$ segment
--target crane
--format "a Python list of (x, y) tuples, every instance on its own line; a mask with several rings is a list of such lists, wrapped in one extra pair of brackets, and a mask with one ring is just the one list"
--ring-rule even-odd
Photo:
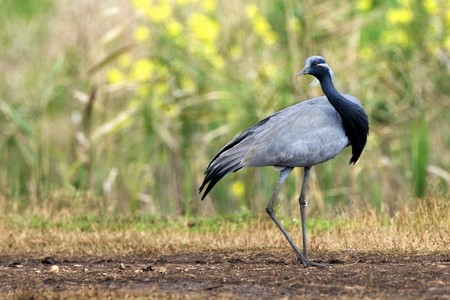
[[(365, 146), (369, 130), (368, 117), (360, 102), (356, 97), (346, 94), (340, 94), (333, 85), (334, 73), (322, 56), (312, 56), (307, 58), (304, 67), (296, 76), (309, 74), (315, 77), (315, 81), (319, 82), (325, 95), (300, 102), (270, 115), (236, 136), (219, 151), (211, 161), (205, 171), (205, 178), (199, 189), (203, 200), (216, 183), (228, 173), (237, 171), (243, 168), (253, 167), (274, 166), (279, 172), (279, 178), (266, 209), (267, 213), (285, 237), (296, 254), (300, 263), (306, 267), (311, 266), (322, 267), (326, 266), (308, 259), (307, 253), (306, 230), (306, 216), (305, 212), (307, 204), (305, 196), (309, 173), (313, 166), (332, 159), (347, 147), (351, 145), (352, 153), (349, 164), (356, 164)], [(277, 195), (284, 181), (295, 167), (304, 167), (304, 173), (299, 200), (302, 231), (302, 253), (274, 213), (273, 206)]]

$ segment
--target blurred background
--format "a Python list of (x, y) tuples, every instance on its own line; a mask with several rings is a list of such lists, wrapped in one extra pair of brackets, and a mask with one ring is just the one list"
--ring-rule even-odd
[[(370, 117), (370, 134), (366, 149), (356, 165), (348, 166), (349, 149), (333, 160), (314, 168), (310, 180), (309, 214), (365, 210), (392, 215), (399, 209), (427, 198), (449, 198), (450, 175), (450, 0), (357, 0), (302, 1), (286, 0), (243, 1), (233, 0), (109, 0), (101, 1), (3, 0), (0, 12), (0, 213), (39, 213), (51, 216), (62, 212), (167, 216), (186, 216), (240, 213), (262, 214), (279, 175), (272, 168), (248, 169), (226, 176), (202, 202), (198, 194), (204, 170), (215, 153), (236, 134), (273, 112), (302, 100), (323, 94), (320, 87), (309, 88), (310, 77), (294, 78), (308, 56), (319, 54), (325, 57), (336, 74), (335, 85), (340, 92), (353, 94), (360, 99)], [(287, 181), (279, 195), (279, 211), (286, 216), (296, 215), (302, 170), (296, 170)]]

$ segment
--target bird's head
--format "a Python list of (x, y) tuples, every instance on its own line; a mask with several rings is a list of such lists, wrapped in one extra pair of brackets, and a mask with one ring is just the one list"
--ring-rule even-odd
[(331, 69), (323, 57), (319, 56), (311, 56), (305, 61), (305, 65), (303, 69), (296, 74), (296, 76), (304, 75), (308, 74), (313, 76), (316, 77), (316, 81), (315, 79), (311, 84), (311, 86), (314, 86), (318, 84), (320, 79), (321, 78), (326, 75), (330, 76), (333, 81), (334, 77), (334, 73), (332, 69)]

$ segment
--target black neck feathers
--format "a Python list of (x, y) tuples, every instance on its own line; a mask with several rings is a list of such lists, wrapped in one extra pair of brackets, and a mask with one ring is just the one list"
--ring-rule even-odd
[(349, 143), (352, 147), (352, 156), (349, 162), (350, 164), (355, 163), (359, 158), (365, 146), (369, 130), (368, 117), (363, 108), (343, 97), (335, 88), (332, 82), (332, 80), (329, 74), (326, 74), (318, 78), (324, 93), (333, 107), (336, 109), (342, 120), (343, 128), (349, 140)]

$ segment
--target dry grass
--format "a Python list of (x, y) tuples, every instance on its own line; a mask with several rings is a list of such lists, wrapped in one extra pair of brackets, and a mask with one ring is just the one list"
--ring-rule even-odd
[[(155, 228), (137, 230), (130, 226), (123, 226), (123, 230), (117, 225), (113, 231), (106, 227), (84, 231), (74, 228), (34, 228), (30, 226), (13, 224), (9, 221), (0, 220), (0, 253), (7, 254), (40, 255), (44, 256), (55, 255), (62, 257), (93, 255), (121, 256), (138, 254), (167, 253), (222, 249), (274, 249), (290, 251), (289, 246), (274, 224), (265, 215), (258, 218), (248, 219), (241, 222), (221, 220), (216, 222), (192, 222), (178, 219), (161, 227), (155, 222)], [(401, 254), (410, 253), (450, 253), (450, 205), (446, 199), (430, 199), (417, 203), (415, 207), (398, 212), (393, 218), (382, 217), (370, 212), (360, 212), (351, 217), (342, 216), (333, 218), (331, 222), (311, 218), (308, 224), (312, 227), (309, 231), (309, 249), (313, 257), (315, 252), (355, 251), (364, 252), (397, 253)], [(298, 222), (285, 220), (287, 228), (299, 244), (300, 228)]]

